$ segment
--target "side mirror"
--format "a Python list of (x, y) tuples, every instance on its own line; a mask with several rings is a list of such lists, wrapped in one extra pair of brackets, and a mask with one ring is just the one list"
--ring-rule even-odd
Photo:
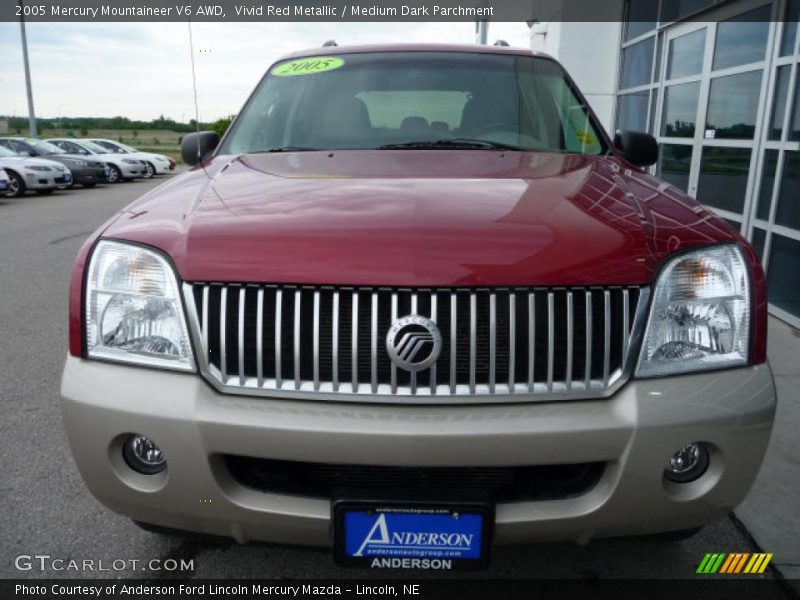
[(645, 133), (634, 131), (617, 131), (614, 138), (614, 145), (620, 152), (625, 159), (636, 166), (644, 167), (652, 165), (656, 163), (658, 159), (658, 143), (654, 137)]
[(184, 162), (189, 165), (194, 166), (199, 164), (212, 152), (213, 152), (219, 143), (220, 139), (218, 133), (211, 131), (203, 131), (201, 132), (191, 133), (184, 136), (181, 147), (181, 155)]

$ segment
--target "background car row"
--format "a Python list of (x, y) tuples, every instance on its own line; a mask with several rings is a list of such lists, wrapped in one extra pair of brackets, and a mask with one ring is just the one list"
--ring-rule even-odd
[(91, 187), (99, 183), (115, 183), (167, 173), (175, 168), (175, 161), (168, 157), (156, 154), (140, 152), (128, 146), (104, 139), (80, 140), (61, 138), (46, 140), (18, 137), (2, 137), (0, 141), (0, 169), (5, 171), (4, 177), (0, 177), (0, 181), (7, 180), (5, 187), (0, 182), (0, 193), (9, 196), (23, 196), (28, 189), (44, 195), (76, 184)]

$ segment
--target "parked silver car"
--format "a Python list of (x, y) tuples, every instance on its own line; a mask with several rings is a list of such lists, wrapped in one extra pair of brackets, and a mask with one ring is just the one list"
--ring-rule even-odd
[(32, 190), (42, 195), (51, 193), (58, 188), (69, 185), (72, 181), (72, 173), (62, 164), (51, 160), (21, 156), (4, 147), (0, 146), (0, 167), (7, 173), (8, 181), (5, 192), (5, 196), (19, 197), (23, 196), (27, 190)]
[(144, 178), (148, 179), (156, 175), (161, 175), (169, 173), (175, 166), (175, 161), (167, 156), (159, 154), (146, 152), (142, 152), (130, 146), (112, 140), (99, 138), (93, 138), (87, 140), (106, 149), (109, 152), (117, 154), (124, 155), (128, 158), (140, 160), (145, 164), (145, 173)]
[(146, 170), (143, 161), (111, 153), (105, 148), (86, 140), (78, 140), (58, 138), (45, 140), (74, 155), (90, 156), (105, 163), (110, 170), (108, 178), (108, 183), (117, 183), (124, 180), (131, 180), (145, 176)]

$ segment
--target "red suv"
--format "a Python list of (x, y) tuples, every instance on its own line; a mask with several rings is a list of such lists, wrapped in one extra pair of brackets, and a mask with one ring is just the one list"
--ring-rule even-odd
[(72, 277), (69, 352), (63, 376), (63, 415), (72, 450), (88, 487), (105, 505), (145, 525), (248, 539), (329, 546), (342, 564), (437, 569), (485, 565), (491, 544), (689, 531), (727, 512), (744, 498), (758, 471), (770, 435), (777, 398), (766, 356), (766, 295), (763, 272), (751, 247), (722, 220), (643, 168), (657, 161), (657, 142), (645, 133), (620, 132), (611, 141), (562, 67), (549, 57), (507, 47), (416, 45), (314, 49), (287, 56), (270, 68), (222, 140), (208, 131), (185, 137), (182, 156), (195, 168), (148, 193), (108, 221), (83, 245)]

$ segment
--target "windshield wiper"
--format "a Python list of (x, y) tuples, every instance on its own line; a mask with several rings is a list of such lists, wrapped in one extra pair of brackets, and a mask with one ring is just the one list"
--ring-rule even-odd
[(277, 147), (268, 149), (255, 151), (250, 152), (254, 154), (261, 153), (270, 153), (293, 152), (320, 151), (323, 151), (318, 148), (295, 146), (288, 145), (288, 146)]
[(462, 138), (454, 138), (452, 139), (446, 139), (430, 141), (415, 141), (403, 143), (396, 143), (379, 146), (375, 149), (382, 150), (428, 149), (492, 149), (522, 151), (528, 151), (527, 149), (509, 144), (480, 139)]

